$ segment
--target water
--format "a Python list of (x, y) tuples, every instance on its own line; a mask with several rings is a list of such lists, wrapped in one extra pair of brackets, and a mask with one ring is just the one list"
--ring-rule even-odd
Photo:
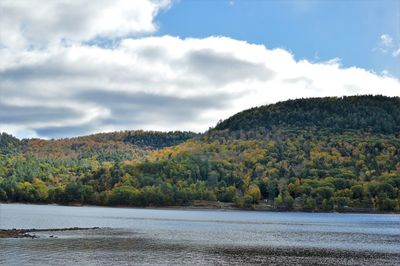
[(177, 264), (219, 264), (224, 265), (243, 264), (291, 265), (295, 264), (334, 265), (400, 265), (400, 215), (380, 214), (362, 214), (257, 212), (252, 211), (173, 210), (88, 207), (74, 207), (46, 205), (0, 204), (0, 229), (26, 228), (102, 227), (98, 230), (35, 233), (39, 239), (0, 239), (0, 264), (11, 265), (84, 265)]

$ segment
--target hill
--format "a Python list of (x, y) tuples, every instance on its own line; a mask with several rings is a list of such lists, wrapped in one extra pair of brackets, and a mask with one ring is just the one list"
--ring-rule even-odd
[(370, 132), (388, 134), (396, 134), (400, 132), (400, 98), (396, 97), (374, 96), (352, 96), (339, 98), (335, 97), (301, 99), (291, 100), (270, 105), (253, 108), (239, 113), (218, 124), (214, 130), (223, 130), (227, 129), (231, 131), (238, 130), (246, 130), (258, 128), (265, 128), (270, 129), (274, 127), (316, 127), (320, 129), (324, 128), (334, 132), (342, 132), (348, 130), (361, 130), (365, 132)]
[(71, 138), (45, 140), (36, 138), (20, 140), (12, 136), (5, 133), (0, 134), (0, 154), (6, 155), (18, 153), (40, 158), (46, 158), (81, 159), (94, 157), (101, 161), (119, 161), (137, 158), (143, 158), (149, 151), (179, 144), (187, 140), (196, 136), (197, 134), (190, 132), (179, 132), (181, 131), (170, 132), (148, 131), (137, 130), (135, 131), (126, 131), (106, 133), (100, 133), (86, 136)]
[[(221, 122), (214, 128), (198, 136), (188, 133), (155, 133), (148, 135), (144, 132), (123, 132), (110, 135), (102, 134), (67, 140), (59, 140), (45, 142), (52, 150), (21, 148), (18, 155), (11, 153), (0, 160), (0, 200), (39, 202), (80, 203), (106, 205), (152, 206), (189, 205), (198, 200), (210, 202), (225, 202), (240, 208), (257, 208), (287, 210), (330, 211), (400, 211), (400, 138), (397, 130), (400, 126), (399, 115), (399, 99), (380, 96), (353, 96), (355, 97), (300, 99), (249, 109)], [(89, 140), (94, 143), (116, 143), (120, 145), (131, 145), (147, 152), (128, 160), (101, 160), (91, 156), (60, 156), (58, 160), (32, 159), (48, 154), (55, 154), (54, 147), (59, 145), (66, 155), (72, 150), (82, 154), (92, 146), (70, 147)], [(8, 137), (10, 145), (2, 145), (15, 152), (15, 139)], [(111, 152), (122, 149), (109, 146)], [(22, 156), (28, 153), (35, 156)]]

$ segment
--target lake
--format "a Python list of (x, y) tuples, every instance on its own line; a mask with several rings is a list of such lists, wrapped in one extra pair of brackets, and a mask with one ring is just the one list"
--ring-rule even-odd
[(399, 265), (400, 257), (400, 215), (384, 214), (349, 214), (325, 213), (235, 211), (202, 210), (148, 209), (93, 207), (77, 207), (49, 205), (0, 204), (0, 229), (26, 228), (102, 227), (97, 230), (35, 233), (37, 239), (0, 239), (0, 265), (130, 265), (134, 264), (145, 265), (186, 265), (190, 264), (207, 265), (243, 265), (247, 264), (284, 265)]

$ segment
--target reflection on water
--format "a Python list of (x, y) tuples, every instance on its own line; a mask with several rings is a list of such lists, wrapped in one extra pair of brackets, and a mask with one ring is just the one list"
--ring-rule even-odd
[(0, 239), (0, 264), (22, 265), (101, 264), (115, 265), (138, 264), (245, 264), (276, 264), (281, 265), (306, 264), (367, 265), (396, 265), (400, 259), (400, 215), (339, 214), (287, 213), (238, 211), (202, 211), (137, 209), (25, 205), (17, 204), (2, 204), (0, 208), (0, 228), (45, 228), (78, 227), (103, 227), (99, 230), (36, 233), (39, 239)]

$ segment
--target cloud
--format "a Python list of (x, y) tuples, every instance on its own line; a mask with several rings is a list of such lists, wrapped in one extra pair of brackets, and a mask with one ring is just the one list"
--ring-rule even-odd
[[(212, 36), (205, 38), (183, 38), (171, 36), (142, 36), (156, 30), (155, 17), (160, 10), (169, 6), (169, 1), (95, 1), (88, 7), (79, 2), (65, 1), (6, 1), (0, 1), (0, 25), (6, 25), (6, 35), (0, 30), (0, 127), (0, 131), (6, 131), (21, 137), (62, 137), (86, 134), (95, 132), (134, 129), (204, 131), (218, 121), (247, 108), (293, 98), (366, 94), (400, 95), (400, 81), (388, 75), (382, 75), (357, 67), (343, 68), (337, 58), (324, 62), (312, 62), (305, 60), (295, 60), (291, 53), (283, 49), (269, 49), (263, 45), (254, 44), (226, 37)], [(106, 43), (113, 45), (97, 45), (99, 38), (109, 39)], [(114, 16), (104, 15), (105, 7), (113, 12)], [(36, 3), (38, 12), (31, 12)], [(9, 40), (4, 37), (11, 33)], [(42, 19), (43, 14), (50, 15)]]
[(373, 49), (373, 51), (379, 51), (384, 54), (387, 54), (389, 51), (391, 56), (396, 57), (400, 55), (400, 48), (396, 48), (395, 43), (395, 42), (392, 37), (388, 34), (382, 34), (380, 37), (379, 47)]
[(23, 0), (19, 1), (9, 0), (2, 0), (0, 3), (0, 23), (1, 27), (0, 36), (0, 46), (6, 47), (10, 49), (32, 48), (33, 47), (39, 48), (61, 43), (68, 44), (84, 41), (88, 41), (97, 38), (116, 38), (154, 32), (157, 28), (153, 20), (155, 16), (160, 10), (168, 7), (171, 3), (166, 0), (151, 1), (147, 0), (136, 0), (132, 1), (122, 0), (97, 0), (88, 2), (79, 0), (59, 0), (55, 1), (47, 0)]
[(326, 62), (314, 63), (304, 60), (296, 61), (288, 51), (281, 49), (268, 49), (262, 45), (257, 45), (224, 37), (211, 37), (200, 39), (184, 39), (168, 36), (133, 39), (125, 39), (117, 46), (111, 49), (85, 45), (79, 45), (68, 47), (55, 47), (44, 50), (34, 50), (17, 53), (4, 49), (0, 49), (0, 56), (4, 59), (0, 72), (0, 129), (5, 128), (28, 132), (44, 137), (57, 137), (72, 134), (86, 134), (94, 131), (132, 129), (192, 130), (203, 131), (218, 121), (246, 108), (292, 98), (322, 96), (364, 94), (400, 95), (400, 81), (392, 77), (382, 76), (360, 68), (341, 68), (339, 60), (335, 59)]
[(243, 81), (244, 79), (263, 80), (267, 80), (273, 78), (274, 72), (269, 69), (262, 63), (255, 63), (241, 59), (236, 58), (230, 54), (225, 54), (222, 52), (217, 53), (210, 49), (204, 49), (200, 50), (195, 50), (187, 53), (182, 61), (182, 66), (190, 68), (191, 72), (204, 74), (204, 79), (212, 81), (217, 85), (223, 85), (227, 83), (238, 81)]
[(380, 37), (380, 42), (382, 46), (387, 47), (391, 47), (393, 44), (393, 40), (391, 36), (387, 34), (382, 34)]
[(396, 49), (398, 50), (394, 50), (392, 54), (394, 58), (395, 57), (400, 56), (400, 48)]
[(105, 91), (94, 90), (80, 93), (75, 97), (81, 101), (90, 103), (94, 102), (111, 110), (111, 115), (102, 120), (103, 123), (110, 124), (119, 127), (125, 128), (127, 124), (137, 125), (140, 124), (150, 126), (155, 120), (157, 125), (167, 128), (176, 123), (182, 123), (182, 121), (202, 121), (199, 118), (203, 110), (221, 109), (226, 108), (231, 98), (230, 94), (215, 94), (208, 96), (201, 96), (182, 98), (178, 96), (170, 95), (164, 95), (150, 94), (143, 92), (127, 93), (123, 92)]
[(0, 120), (4, 123), (18, 123), (16, 124), (29, 123), (35, 120), (35, 123), (47, 123), (48, 121), (74, 119), (79, 119), (79, 113), (72, 109), (64, 107), (56, 108), (33, 106), (35, 107), (25, 106), (19, 106), (7, 105), (3, 103), (0, 106)]

